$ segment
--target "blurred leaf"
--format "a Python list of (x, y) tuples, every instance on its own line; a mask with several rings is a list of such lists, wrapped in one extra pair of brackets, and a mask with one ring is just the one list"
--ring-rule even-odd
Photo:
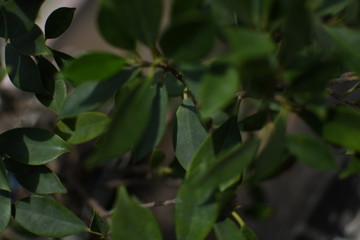
[(5, 51), (5, 56), (6, 64), (11, 70), (9, 77), (13, 84), (18, 88), (24, 91), (26, 91), (41, 94), (48, 94), (46, 90), (42, 84), (40, 74), (38, 69), (35, 63), (31, 57), (22, 55), (17, 53), (11, 45), (7, 45)]
[(287, 139), (288, 147), (291, 153), (296, 156), (298, 160), (311, 167), (315, 169), (323, 170), (336, 169), (336, 164), (335, 159), (332, 153), (325, 143), (318, 138), (306, 135), (289, 135)]
[(92, 111), (96, 109), (103, 103), (108, 99), (113, 96), (118, 89), (132, 76), (134, 70), (123, 70), (118, 74), (107, 80), (99, 82), (91, 82), (85, 83), (76, 88), (65, 100), (59, 117), (63, 119), (64, 118), (68, 118), (75, 117), (79, 114), (85, 112)]
[(218, 240), (233, 240), (235, 239), (240, 240), (242, 239), (242, 235), (240, 229), (231, 219), (227, 218), (224, 221), (216, 223), (215, 227), (214, 228), (216, 236)]
[(45, 95), (41, 94), (36, 95), (37, 99), (45, 106), (52, 110), (56, 113), (59, 114), (62, 108), (64, 102), (67, 95), (67, 90), (66, 85), (64, 80), (55, 76), (57, 70), (53, 64), (49, 61), (42, 57), (37, 58), (37, 65), (40, 72), (42, 83), (45, 88), (49, 94)]
[(119, 157), (136, 146), (142, 138), (146, 128), (148, 126), (151, 114), (151, 108), (156, 92), (156, 88), (149, 85), (151, 84), (150, 79), (141, 78), (137, 78), (127, 83), (131, 85), (128, 89), (126, 85), (121, 89), (114, 114), (112, 122), (108, 130), (99, 140), (97, 144), (98, 150), (96, 154), (89, 161), (90, 164), (97, 164), (115, 157)]
[(360, 111), (354, 109), (341, 106), (339, 106), (330, 110), (329, 114), (328, 119), (323, 126), (323, 137), (330, 142), (353, 150), (360, 151), (360, 130), (359, 126), (360, 116)]
[(271, 176), (284, 162), (286, 142), (286, 127), (287, 113), (285, 109), (281, 109), (280, 114), (276, 117), (275, 122), (270, 122), (262, 129), (258, 135), (261, 141), (258, 155), (254, 163), (255, 174), (251, 176), (251, 181), (257, 182), (267, 178)]
[(40, 165), (51, 161), (55, 159), (62, 154), (71, 150), (71, 147), (58, 136), (53, 133), (43, 129), (35, 128), (16, 128), (5, 132), (0, 135), (0, 150), (1, 152), (22, 163), (29, 165)]
[(183, 21), (175, 23), (168, 28), (164, 33), (160, 41), (160, 45), (164, 53), (164, 55), (170, 58), (173, 58), (179, 61), (195, 61), (199, 60), (207, 55), (213, 46), (215, 30), (212, 21), (207, 17), (199, 16)]
[(205, 73), (200, 84), (199, 97), (200, 111), (203, 117), (212, 117), (228, 104), (232, 99), (236, 98), (236, 93), (238, 89), (240, 80), (236, 70), (232, 68), (227, 69), (222, 66), (214, 66), (209, 72)]
[(217, 156), (225, 152), (236, 145), (241, 143), (241, 137), (240, 132), (238, 128), (237, 121), (236, 117), (232, 117), (210, 134), (208, 136), (201, 144), (193, 157), (187, 170), (187, 175), (190, 175), (194, 169), (196, 169), (199, 165), (204, 164), (209, 164), (213, 161), (215, 161)]
[(178, 109), (176, 113), (176, 126), (174, 134), (176, 140), (174, 144), (175, 146), (175, 154), (180, 164), (186, 169), (194, 155), (198, 149), (200, 145), (207, 136), (207, 133), (204, 129), (199, 120), (196, 109), (191, 99), (184, 99)]
[(158, 84), (156, 88), (156, 95), (153, 101), (152, 106), (151, 114), (149, 123), (146, 129), (143, 137), (134, 150), (136, 158), (139, 159), (143, 157), (154, 149), (160, 142), (164, 134), (167, 125), (168, 101), (168, 97), (165, 86), (162, 84)]
[(27, 230), (40, 236), (59, 238), (77, 234), (85, 231), (87, 227), (82, 221), (69, 210), (57, 202), (49, 198), (38, 196), (30, 196), (15, 203), (16, 212), (15, 219), (19, 224)]
[[(162, 14), (162, 0), (136, 0), (132, 1), (122, 0), (109, 0), (100, 2), (100, 9), (98, 21), (100, 29), (100, 31), (110, 43), (115, 43), (114, 45), (132, 50), (134, 46), (134, 39), (139, 40), (148, 46), (153, 48), (158, 35), (160, 22)], [(111, 26), (117, 26), (116, 30)], [(113, 31), (120, 31), (118, 34)], [(115, 36), (120, 38), (116, 40)], [(123, 36), (121, 33), (125, 33)]]
[(12, 159), (6, 159), (5, 162), (6, 167), (9, 171), (13, 172), (16, 178), (21, 185), (25, 188), (31, 192), (39, 194), (65, 193), (67, 192), (66, 188), (63, 185), (56, 174), (51, 171), (50, 169), (43, 165), (37, 166), (31, 166), (18, 163)]
[(45, 35), (47, 39), (52, 38), (57, 38), (67, 30), (71, 23), (75, 12), (75, 8), (72, 8), (62, 7), (53, 11), (49, 16), (46, 21), (45, 26)]
[(71, 144), (78, 144), (86, 142), (93, 139), (103, 133), (108, 127), (111, 121), (109, 117), (104, 114), (97, 112), (88, 112), (84, 113), (80, 113), (76, 119), (75, 125), (75, 129), (70, 129), (72, 128), (67, 125), (66, 121), (61, 121), (58, 123), (58, 127), (62, 132), (67, 133), (71, 135), (67, 142)]
[(1, 4), (0, 9), (0, 15), (2, 16), (2, 20), (0, 22), (0, 36), (5, 38), (9, 38), (18, 37), (28, 32), (32, 29), (34, 25), (34, 20), (36, 19), (39, 10), (44, 0), (34, 0), (30, 1), (24, 0), (10, 0), (0, 4)]
[(102, 52), (92, 52), (81, 56), (78, 58), (73, 60), (65, 66), (62, 72), (63, 76), (73, 84), (71, 85), (77, 86), (80, 84), (91, 81), (99, 81), (107, 79), (113, 76), (117, 73), (124, 67), (125, 61), (124, 59), (116, 55), (110, 53)]
[(258, 238), (253, 231), (253, 230), (246, 225), (242, 227), (241, 228), (241, 237), (243, 237), (238, 240), (258, 240)]
[(15, 49), (22, 54), (27, 55), (49, 55), (52, 53), (51, 52), (48, 48), (45, 43), (45, 39), (43, 35), (42, 30), (37, 25), (33, 25), (35, 26), (28, 32), (27, 33), (16, 38), (11, 39), (11, 46)]
[(321, 16), (332, 15), (338, 14), (338, 13), (346, 8), (352, 0), (344, 0), (340, 1), (334, 0), (326, 0), (324, 1), (323, 1), (320, 8), (318, 9), (317, 10), (317, 14)]
[(1, 214), (0, 221), (0, 233), (2, 233), (6, 228), (7, 227), (10, 220), (11, 214), (11, 201), (10, 194), (8, 191), (0, 190), (0, 210)]
[(92, 231), (104, 234), (108, 233), (110, 229), (110, 227), (109, 225), (104, 218), (103, 218), (95, 211), (93, 211), (93, 215), (90, 226), (91, 231)]
[(9, 191), (10, 193), (11, 189), (10, 184), (9, 185), (8, 175), (6, 169), (4, 165), (3, 160), (0, 160), (0, 190)]
[(130, 197), (122, 185), (118, 190), (117, 199), (115, 205), (114, 213), (112, 217), (112, 221), (111, 234), (112, 239), (123, 240), (162, 240), (162, 235), (160, 229), (155, 217), (150, 210), (139, 206), (138, 202)]
[(244, 29), (237, 28), (233, 28), (226, 31), (228, 40), (229, 41), (230, 49), (229, 55), (231, 60), (236, 64), (241, 64), (247, 61), (254, 60), (264, 57), (268, 56), (274, 52), (276, 48), (269, 35), (262, 33)]
[(7, 74), (7, 70), (2, 68), (0, 68), (0, 83), (2, 81)]
[(183, 95), (184, 89), (184, 85), (178, 80), (177, 80), (175, 76), (169, 73), (165, 75), (165, 80), (164, 80), (167, 92), (170, 97), (178, 97)]
[(356, 157), (352, 157), (347, 167), (340, 173), (339, 178), (342, 179), (346, 178), (350, 176), (358, 173), (359, 171), (360, 173), (360, 160)]

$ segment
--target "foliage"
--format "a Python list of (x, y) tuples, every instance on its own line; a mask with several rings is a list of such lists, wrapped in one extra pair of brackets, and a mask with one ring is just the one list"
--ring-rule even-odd
[[(53, 199), (54, 193), (65, 193), (66, 189), (57, 176), (45, 165), (82, 143), (93, 144), (94, 152), (87, 161), (89, 167), (121, 161), (123, 155), (130, 153), (132, 165), (148, 161), (155, 174), (161, 160), (161, 151), (157, 148), (169, 125), (168, 119), (175, 118), (172, 131), (175, 159), (167, 167), (173, 171), (180, 168), (185, 172), (176, 200), (175, 210), (176, 234), (178, 240), (203, 240), (213, 229), (218, 239), (257, 239), (256, 235), (236, 212), (232, 202), (237, 186), (256, 184), (279, 174), (295, 159), (317, 170), (339, 170), (330, 147), (334, 145), (346, 149), (351, 157), (347, 167), (339, 176), (343, 178), (359, 172), (358, 155), (360, 148), (359, 129), (360, 115), (358, 102), (345, 97), (358, 88), (358, 84), (343, 94), (334, 93), (330, 85), (355, 80), (342, 75), (345, 71), (360, 73), (359, 61), (360, 31), (359, 26), (360, 4), (359, 0), (321, 0), (315, 1), (293, 0), (238, 1), (234, 0), (200, 0), (194, 1), (172, 0), (168, 26), (160, 28), (164, 15), (163, 0), (99, 0), (97, 23), (102, 37), (113, 46), (127, 51), (126, 57), (106, 52), (89, 52), (75, 58), (47, 47), (47, 40), (61, 36), (71, 24), (76, 9), (63, 7), (55, 10), (48, 18), (45, 25), (45, 34), (34, 22), (43, 1), (3, 0), (0, 4), (0, 36), (5, 42), (0, 78), (7, 74), (16, 88), (35, 94), (40, 103), (52, 110), (58, 116), (58, 122), (52, 131), (38, 128), (14, 128), (0, 134), (0, 233), (9, 226), (17, 223), (32, 234), (57, 238), (87, 232), (106, 238), (121, 239), (162, 239), (161, 229), (151, 211), (139, 205), (139, 201), (130, 196), (122, 185), (118, 190), (110, 227), (101, 214), (95, 212), (89, 227), (73, 213)], [(286, 130), (289, 116), (298, 116), (313, 130), (313, 135), (291, 134)], [(12, 202), (11, 193), (13, 186), (9, 181), (12, 176), (31, 193), (28, 197)], [(152, 61), (144, 60), (137, 51), (141, 45), (152, 53)], [(338, 105), (326, 104), (330, 95), (340, 100)]]

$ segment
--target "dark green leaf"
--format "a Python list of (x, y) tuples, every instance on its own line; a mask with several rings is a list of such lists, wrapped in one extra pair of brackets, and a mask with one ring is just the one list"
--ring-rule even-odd
[(298, 158), (298, 160), (311, 167), (316, 169), (323, 170), (333, 169), (336, 168), (336, 164), (335, 159), (332, 153), (325, 143), (318, 138), (306, 135), (290, 135), (287, 139), (289, 149), (292, 154)]
[(83, 55), (66, 65), (62, 72), (63, 76), (72, 83), (72, 85), (76, 86), (83, 83), (91, 81), (98, 81), (107, 79), (113, 76), (117, 73), (122, 69), (125, 63), (124, 59), (116, 55), (110, 53), (102, 52), (93, 52)]
[(60, 238), (84, 232), (87, 228), (85, 224), (69, 210), (57, 202), (49, 198), (38, 196), (31, 196), (15, 203), (16, 212), (15, 219), (19, 224), (27, 230), (38, 235), (42, 236)]
[(37, 25), (33, 25), (35, 26), (27, 33), (19, 37), (11, 39), (11, 44), (14, 49), (22, 54), (27, 55), (49, 55), (52, 53), (51, 52), (48, 48), (45, 43), (45, 39), (43, 35), (42, 31)]
[(63, 132), (71, 135), (67, 142), (71, 144), (78, 144), (86, 142), (93, 139), (103, 133), (108, 127), (110, 123), (111, 119), (104, 114), (96, 112), (88, 112), (84, 113), (80, 113), (76, 119), (75, 125), (75, 129), (71, 129), (71, 127), (66, 124), (66, 121), (60, 121), (58, 124), (58, 128)]
[(339, 106), (330, 111), (328, 121), (324, 124), (323, 129), (323, 135), (325, 139), (333, 143), (353, 150), (360, 151), (360, 130), (359, 126), (360, 116), (360, 112), (357, 110), (345, 107)]
[(235, 240), (235, 239), (239, 240), (243, 239), (242, 236), (240, 229), (233, 221), (228, 218), (221, 222), (219, 222), (217, 223), (214, 228), (216, 236), (218, 240)]
[(163, 35), (161, 39), (160, 44), (165, 56), (181, 61), (196, 61), (206, 56), (212, 48), (214, 40), (214, 27), (212, 23), (208, 18), (204, 17), (197, 17), (192, 19), (180, 22), (170, 26)]
[(175, 76), (171, 74), (166, 74), (164, 82), (165, 82), (166, 89), (169, 96), (172, 97), (178, 97), (183, 95), (184, 89), (184, 85), (178, 80), (177, 80)]
[(51, 171), (50, 169), (43, 165), (37, 166), (31, 166), (18, 163), (12, 159), (6, 159), (5, 162), (6, 168), (13, 173), (20, 184), (28, 190), (34, 193), (41, 194), (64, 193), (68, 192), (63, 185), (56, 174)]
[(176, 140), (175, 145), (175, 153), (178, 161), (186, 170), (191, 160), (201, 144), (207, 136), (207, 133), (204, 129), (199, 120), (198, 116), (197, 111), (191, 99), (184, 99), (178, 109), (176, 113), (176, 121), (175, 136)]
[(44, 94), (48, 94), (48, 93), (42, 84), (40, 74), (38, 69), (35, 63), (31, 57), (19, 54), (14, 50), (12, 46), (7, 45), (5, 51), (5, 56), (6, 64), (11, 70), (9, 77), (13, 84), (18, 88), (24, 91), (27, 91), (35, 93)]
[(0, 190), (9, 191), (10, 193), (11, 189), (8, 179), (8, 175), (6, 169), (4, 165), (3, 160), (0, 160)]
[(200, 111), (203, 117), (213, 117), (217, 113), (224, 107), (233, 99), (236, 97), (236, 93), (238, 90), (240, 80), (236, 70), (232, 68), (226, 69), (217, 69), (206, 73), (203, 77), (200, 86), (199, 93), (199, 97)]
[(75, 117), (81, 113), (95, 110), (97, 108), (108, 99), (113, 96), (120, 86), (121, 86), (132, 76), (133, 72), (132, 70), (124, 70), (115, 76), (107, 80), (99, 82), (91, 82), (83, 84), (75, 89), (65, 100), (63, 107), (60, 113), (60, 118), (66, 118)]
[(252, 229), (245, 225), (246, 226), (241, 227), (241, 235), (243, 237), (238, 240), (258, 240), (258, 238), (255, 234)]
[(149, 123), (152, 103), (156, 93), (156, 88), (150, 86), (151, 83), (149, 79), (137, 78), (131, 81), (121, 89), (112, 123), (109, 128), (109, 129), (98, 142), (98, 152), (90, 161), (91, 164), (99, 163), (106, 160), (123, 155), (138, 144), (142, 137)]
[(354, 157), (352, 157), (348, 165), (340, 174), (340, 179), (343, 179), (355, 174), (358, 174), (356, 173), (360, 172), (360, 160), (358, 158)]
[(149, 123), (142, 139), (136, 147), (134, 151), (138, 159), (143, 157), (150, 152), (159, 144), (162, 138), (167, 125), (168, 98), (165, 86), (159, 83), (156, 90), (156, 95), (153, 102), (150, 119)]
[(92, 231), (104, 234), (108, 233), (110, 229), (110, 227), (109, 225), (104, 218), (103, 218), (95, 211), (94, 210), (90, 226), (91, 231)]
[(319, 16), (333, 15), (338, 14), (338, 13), (346, 8), (352, 0), (335, 1), (333, 0), (324, 0), (326, 1), (322, 1), (321, 7), (317, 10), (317, 14), (321, 15)]
[(137, 201), (129, 197), (125, 189), (122, 185), (118, 190), (117, 200), (116, 200), (114, 213), (112, 217), (112, 221), (111, 234), (112, 239), (121, 240), (162, 240), (162, 235), (160, 229), (155, 217), (153, 215), (150, 210), (142, 207), (137, 203)]
[(57, 38), (67, 30), (71, 23), (74, 15), (75, 9), (76, 8), (72, 8), (62, 7), (53, 11), (49, 16), (46, 21), (45, 26), (45, 35), (47, 39), (52, 38)]
[(56, 63), (60, 69), (63, 69), (64, 65), (69, 63), (70, 61), (74, 59), (73, 57), (63, 52), (52, 49), (51, 50), (53, 54), (54, 59)]
[(2, 233), (6, 228), (10, 220), (11, 214), (11, 201), (10, 194), (8, 191), (0, 190), (0, 211), (1, 215), (0, 220), (0, 233)]
[(43, 85), (49, 94), (48, 95), (38, 94), (36, 96), (39, 101), (45, 106), (52, 110), (56, 113), (59, 114), (61, 110), (63, 104), (67, 95), (67, 90), (66, 85), (64, 80), (60, 78), (55, 76), (57, 70), (54, 65), (44, 58), (40, 57), (37, 64), (40, 74)]
[(2, 4), (3, 7), (0, 6), (0, 13), (1, 17), (0, 26), (0, 36), (5, 38), (9, 38), (18, 37), (28, 32), (32, 29), (34, 25), (34, 21), (36, 18), (39, 10), (44, 0), (35, 0), (31, 1), (23, 0), (9, 0)]
[(51, 161), (55, 159), (62, 154), (71, 150), (71, 147), (67, 144), (58, 136), (53, 133), (43, 129), (33, 128), (16, 128), (3, 133), (0, 136), (0, 151), (5, 154), (6, 154), (17, 161), (30, 165), (40, 165)]

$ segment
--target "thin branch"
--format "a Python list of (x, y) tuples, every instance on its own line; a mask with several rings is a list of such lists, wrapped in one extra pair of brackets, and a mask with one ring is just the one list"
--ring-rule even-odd
[(343, 73), (339, 78), (337, 78), (330, 80), (330, 85), (335, 84), (349, 82), (356, 81), (360, 80), (359, 76), (358, 76), (353, 72), (347, 72)]
[(339, 94), (338, 94), (332, 90), (330, 89), (328, 89), (329, 95), (345, 104), (356, 107), (359, 107), (360, 109), (360, 103), (358, 102), (356, 102), (346, 99), (347, 98), (343, 96)]

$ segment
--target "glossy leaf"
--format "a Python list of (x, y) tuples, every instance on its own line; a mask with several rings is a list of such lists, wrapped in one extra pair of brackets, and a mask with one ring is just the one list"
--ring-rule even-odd
[(241, 142), (241, 137), (240, 132), (238, 128), (237, 121), (236, 117), (232, 117), (210, 134), (208, 136), (202, 143), (192, 159), (188, 169), (187, 170), (187, 175), (191, 174), (193, 170), (202, 164), (209, 164), (213, 161), (215, 161), (217, 156), (228, 150)]
[(60, 118), (68, 118), (75, 117), (79, 114), (85, 112), (92, 111), (96, 109), (103, 103), (108, 99), (113, 96), (118, 89), (132, 76), (133, 70), (124, 70), (115, 76), (107, 80), (99, 82), (91, 82), (83, 84), (75, 89), (65, 100), (63, 107), (60, 113)]
[(41, 94), (48, 94), (46, 90), (42, 84), (40, 74), (38, 69), (34, 61), (30, 57), (19, 54), (14, 49), (11, 45), (7, 45), (5, 51), (5, 56), (6, 64), (11, 70), (9, 77), (13, 84), (18, 88), (24, 91), (26, 91)]
[(215, 66), (213, 70), (206, 73), (203, 77), (200, 86), (199, 93), (199, 97), (200, 111), (203, 117), (213, 117), (217, 113), (224, 107), (233, 99), (236, 97), (236, 93), (240, 82), (239, 77), (236, 70), (231, 68), (225, 70), (222, 66), (218, 66), (219, 69)]
[(9, 191), (10, 193), (11, 189), (10, 184), (9, 185), (8, 175), (6, 169), (4, 165), (3, 160), (0, 160), (0, 190)]
[(178, 161), (186, 170), (192, 158), (198, 149), (200, 145), (205, 139), (207, 137), (207, 133), (201, 124), (198, 117), (197, 111), (191, 99), (184, 99), (178, 109), (176, 113), (176, 117), (175, 140), (175, 153)]
[(90, 161), (91, 164), (99, 163), (124, 154), (138, 144), (142, 137), (149, 123), (152, 103), (155, 96), (156, 91), (155, 87), (151, 87), (149, 79), (137, 78), (127, 84), (133, 85), (129, 88), (126, 86), (120, 91), (114, 116), (108, 131), (102, 136), (97, 144), (98, 151), (94, 157)]
[(146, 129), (143, 137), (139, 144), (136, 147), (134, 151), (137, 158), (141, 158), (153, 150), (160, 142), (162, 138), (167, 125), (168, 102), (168, 98), (166, 89), (164, 85), (158, 84), (156, 91), (156, 95), (153, 102), (150, 119), (149, 124)]
[(299, 161), (315, 169), (323, 170), (332, 169), (336, 168), (336, 164), (335, 159), (332, 153), (325, 143), (318, 138), (306, 135), (290, 135), (287, 139), (289, 149), (292, 154), (297, 157)]
[(92, 231), (104, 234), (108, 233), (110, 229), (110, 227), (109, 225), (104, 218), (103, 218), (95, 211), (94, 210), (90, 226), (91, 231)]
[(218, 240), (232, 240), (236, 239), (240, 240), (243, 239), (242, 236), (240, 229), (233, 221), (228, 218), (221, 222), (219, 222), (217, 223), (214, 228), (216, 236)]
[(4, 231), (6, 228), (10, 220), (11, 214), (11, 201), (10, 194), (8, 191), (0, 190), (0, 211), (1, 215), (0, 220), (0, 233)]
[(52, 38), (57, 38), (67, 30), (71, 23), (75, 12), (75, 8), (72, 8), (62, 7), (53, 11), (49, 16), (46, 21), (45, 26), (45, 36), (47, 39)]
[(96, 112), (85, 112), (87, 113), (82, 113), (76, 118), (75, 127), (73, 130), (70, 126), (66, 124), (66, 121), (62, 121), (58, 123), (58, 128), (63, 132), (71, 135), (67, 141), (68, 143), (73, 144), (78, 144), (86, 142), (93, 139), (103, 133), (108, 127), (110, 123), (111, 119), (104, 114)]
[(16, 212), (15, 219), (19, 224), (27, 230), (40, 236), (59, 238), (77, 234), (83, 232), (87, 229), (86, 225), (76, 216), (69, 210), (57, 202), (49, 198), (38, 196), (30, 196), (15, 203)]
[(115, 205), (114, 213), (112, 217), (112, 221), (111, 234), (112, 239), (123, 240), (136, 240), (140, 239), (145, 240), (162, 240), (162, 235), (160, 229), (155, 217), (153, 215), (150, 210), (139, 206), (138, 202), (130, 197), (122, 185), (118, 190), (117, 199)]
[(6, 159), (5, 162), (7, 169), (12, 172), (20, 184), (25, 188), (33, 193), (42, 194), (63, 193), (68, 192), (59, 179), (58, 176), (45, 166), (42, 165), (38, 166), (31, 166), (18, 163), (12, 159)]
[(107, 79), (113, 76), (120, 71), (123, 67), (125, 63), (124, 59), (116, 55), (110, 53), (102, 52), (93, 52), (83, 55), (66, 65), (62, 72), (63, 76), (70, 81), (72, 85), (76, 86), (83, 83), (91, 81), (98, 81)]
[(44, 58), (40, 57), (37, 64), (40, 74), (43, 85), (46, 89), (48, 93), (47, 95), (41, 94), (36, 95), (37, 99), (45, 106), (52, 110), (56, 113), (60, 113), (63, 104), (67, 95), (67, 88), (65, 82), (62, 78), (56, 76), (57, 70), (54, 65)]
[(62, 154), (71, 150), (71, 147), (67, 144), (58, 136), (53, 133), (43, 129), (35, 128), (16, 128), (3, 133), (0, 136), (0, 151), (5, 154), (19, 162), (30, 165), (40, 165), (51, 161), (55, 159)]
[(160, 45), (164, 53), (164, 55), (170, 58), (173, 58), (179, 61), (196, 61), (206, 56), (212, 48), (214, 40), (214, 28), (211, 21), (207, 18), (201, 17), (197, 17), (192, 19), (173, 24), (165, 31), (160, 41)]
[(323, 137), (327, 140), (333, 143), (353, 150), (360, 151), (360, 130), (358, 126), (360, 119), (360, 111), (346, 107), (339, 106), (331, 110), (329, 114), (328, 121), (324, 124), (323, 129)]
[(45, 39), (43, 35), (42, 31), (37, 25), (33, 25), (35, 26), (27, 33), (19, 37), (11, 39), (11, 45), (19, 52), (25, 55), (49, 55), (52, 53), (51, 52), (48, 48), (45, 43)]
[(11, 38), (18, 37), (28, 32), (32, 29), (34, 25), (34, 21), (36, 18), (39, 10), (44, 0), (36, 0), (32, 1), (20, 0), (10, 0), (3, 3), (3, 8), (0, 9), (0, 14), (2, 17), (2, 21), (0, 21), (0, 36), (6, 38)]

